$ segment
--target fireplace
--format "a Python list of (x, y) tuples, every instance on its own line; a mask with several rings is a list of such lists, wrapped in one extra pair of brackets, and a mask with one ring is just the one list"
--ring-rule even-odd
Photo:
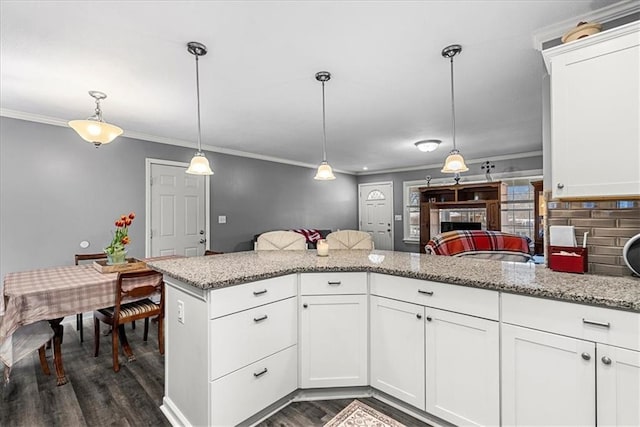
[(456, 230), (482, 230), (482, 222), (473, 222), (451, 221), (440, 221), (440, 232), (444, 232)]

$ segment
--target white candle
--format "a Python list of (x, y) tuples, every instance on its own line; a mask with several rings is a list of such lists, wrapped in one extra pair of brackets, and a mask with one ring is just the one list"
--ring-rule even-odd
[(320, 239), (322, 240), (318, 240), (316, 245), (317, 249), (317, 255), (320, 256), (328, 256), (329, 252), (329, 247), (327, 241), (324, 239)]

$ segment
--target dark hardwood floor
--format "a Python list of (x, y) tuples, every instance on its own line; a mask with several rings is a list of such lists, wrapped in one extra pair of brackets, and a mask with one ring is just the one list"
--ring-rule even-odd
[[(148, 343), (142, 340), (143, 327), (140, 321), (135, 331), (127, 324), (127, 337), (138, 360), (128, 363), (120, 356), (121, 368), (120, 373), (113, 373), (112, 366), (110, 335), (101, 337), (100, 356), (93, 358), (93, 322), (85, 319), (84, 326), (85, 343), (81, 345), (74, 323), (64, 323), (63, 355), (68, 384), (60, 387), (56, 386), (55, 372), (49, 349), (47, 355), (52, 374), (48, 377), (42, 373), (36, 351), (13, 366), (10, 384), (5, 387), (0, 386), (0, 426), (23, 426), (27, 427), (52, 426), (170, 426), (159, 408), (164, 392), (164, 358), (159, 354), (157, 344), (157, 326), (152, 322)], [(285, 426), (322, 426), (348, 405), (353, 399), (340, 399), (335, 400), (292, 403), (260, 424), (261, 427)], [(423, 426), (427, 425), (374, 398), (363, 398), (362, 402), (408, 426)]]

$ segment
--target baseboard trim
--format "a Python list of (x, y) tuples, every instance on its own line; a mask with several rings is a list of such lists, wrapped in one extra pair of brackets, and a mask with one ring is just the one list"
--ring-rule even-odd
[(177, 427), (190, 427), (191, 425), (181, 412), (169, 398), (165, 396), (163, 399), (163, 403), (160, 407), (160, 409), (172, 426)]

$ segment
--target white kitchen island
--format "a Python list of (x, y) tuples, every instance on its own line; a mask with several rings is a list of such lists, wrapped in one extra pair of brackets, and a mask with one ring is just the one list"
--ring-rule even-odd
[(247, 252), (150, 262), (151, 267), (166, 274), (166, 335), (164, 412), (173, 425), (232, 425), (253, 423), (294, 400), (374, 396), (432, 424), (509, 425), (551, 424), (608, 425), (640, 425), (640, 279), (559, 273), (531, 264), (465, 259), (396, 252), (358, 251), (332, 251), (328, 257), (317, 257), (314, 251)]

